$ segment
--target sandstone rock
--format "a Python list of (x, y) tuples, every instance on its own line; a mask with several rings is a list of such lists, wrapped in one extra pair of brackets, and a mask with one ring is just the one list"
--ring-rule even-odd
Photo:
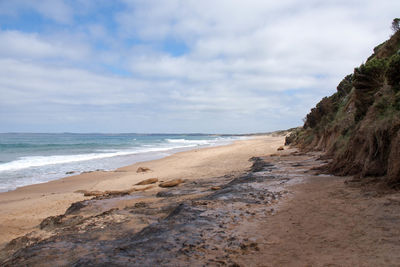
[(79, 193), (83, 193), (85, 197), (86, 196), (92, 196), (96, 197), (107, 196), (122, 196), (130, 194), (136, 191), (144, 191), (146, 190), (154, 187), (154, 185), (150, 185), (142, 188), (132, 188), (124, 190), (108, 190), (103, 192), (101, 191), (93, 191), (79, 190), (74, 192)]
[(152, 184), (158, 182), (158, 178), (151, 178), (144, 180), (134, 185), (145, 185)]
[(100, 196), (104, 195), (104, 193), (100, 191), (85, 191), (84, 194), (84, 196)]
[(141, 173), (151, 171), (149, 168), (145, 167), (139, 167), (136, 172), (139, 173)]
[(160, 187), (174, 187), (184, 182), (182, 179), (172, 179), (174, 180), (167, 181), (159, 184)]
[(138, 191), (144, 191), (148, 189), (154, 188), (156, 186), (154, 185), (150, 185), (142, 188), (135, 188), (130, 190), (131, 192)]
[(114, 196), (125, 195), (130, 194), (131, 192), (131, 190), (123, 190), (119, 191), (117, 190), (113, 190), (111, 191), (105, 191), (104, 195)]

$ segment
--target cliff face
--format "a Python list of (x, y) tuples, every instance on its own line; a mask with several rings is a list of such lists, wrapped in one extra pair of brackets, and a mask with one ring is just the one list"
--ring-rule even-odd
[(364, 64), (354, 70), (354, 73), (347, 76), (337, 85), (337, 92), (331, 96), (323, 98), (307, 116), (303, 128), (295, 131), (287, 139), (287, 144), (294, 144), (305, 150), (322, 150), (334, 160), (325, 167), (327, 171), (339, 175), (358, 175), (359, 177), (378, 176), (393, 185), (400, 184), (400, 31), (398, 30), (390, 39), (376, 47), (373, 53)]

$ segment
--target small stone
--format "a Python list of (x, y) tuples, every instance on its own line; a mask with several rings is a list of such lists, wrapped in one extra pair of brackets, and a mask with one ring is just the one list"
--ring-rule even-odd
[(135, 203), (134, 206), (136, 208), (144, 208), (148, 205), (144, 202), (137, 202), (139, 203)]
[(158, 178), (151, 178), (144, 180), (134, 185), (145, 185), (152, 184), (158, 182)]
[(160, 187), (174, 187), (184, 182), (182, 179), (172, 179), (174, 180), (167, 181), (159, 184)]
[(139, 173), (141, 173), (151, 171), (149, 168), (145, 167), (139, 167), (136, 172)]
[(279, 146), (277, 150), (279, 151), (283, 151), (284, 149), (283, 145), (282, 147), (281, 145), (280, 148)]
[(215, 186), (211, 187), (211, 190), (219, 190), (222, 188), (219, 186)]
[(113, 196), (127, 195), (130, 194), (130, 190), (109, 190), (107, 191), (106, 192), (105, 190), (104, 195)]
[(104, 195), (104, 193), (100, 191), (86, 191), (85, 193), (84, 191), (84, 196), (100, 196)]

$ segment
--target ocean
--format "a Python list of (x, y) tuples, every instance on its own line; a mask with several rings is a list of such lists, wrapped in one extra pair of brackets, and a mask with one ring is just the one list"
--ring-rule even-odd
[(99, 170), (111, 170), (134, 163), (162, 158), (177, 152), (191, 149), (212, 146), (225, 145), (242, 137), (187, 134), (178, 135), (164, 134), (84, 134), (64, 133), (60, 134), (34, 133), (0, 133), (0, 192), (10, 191), (22, 186), (41, 183), (84, 172)]

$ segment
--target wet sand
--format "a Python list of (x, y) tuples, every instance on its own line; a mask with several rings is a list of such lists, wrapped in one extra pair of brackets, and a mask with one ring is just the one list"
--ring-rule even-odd
[[(200, 149), (183, 152), (158, 160), (135, 164), (110, 172), (93, 172), (69, 177), (51, 182), (23, 187), (13, 191), (0, 194), (0, 249), (6, 242), (35, 230), (43, 219), (52, 216), (63, 214), (72, 203), (91, 198), (82, 196), (81, 190), (92, 191), (123, 190), (134, 188), (136, 183), (149, 178), (157, 178), (161, 181), (165, 181), (178, 178), (188, 180), (194, 180), (217, 177), (228, 175), (236, 175), (244, 172), (251, 166), (250, 157), (265, 155), (274, 152), (284, 141), (284, 137), (260, 136), (250, 140), (237, 141), (230, 145)], [(152, 170), (144, 173), (136, 173), (137, 169), (142, 166)], [(147, 190), (154, 195), (161, 189), (157, 186)], [(139, 190), (145, 186), (136, 186)]]

